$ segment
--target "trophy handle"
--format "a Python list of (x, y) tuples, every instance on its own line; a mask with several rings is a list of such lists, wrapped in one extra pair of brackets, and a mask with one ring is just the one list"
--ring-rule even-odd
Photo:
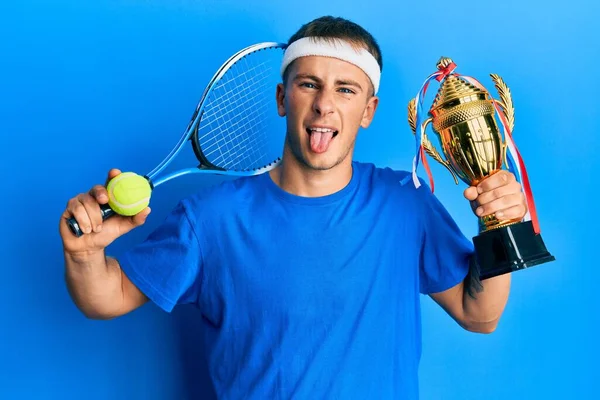
[[(426, 153), (439, 163), (443, 165), (450, 173), (454, 179), (456, 185), (460, 182), (458, 182), (457, 174), (454, 170), (451, 165), (447, 160), (443, 159), (436, 149), (434, 145), (430, 142), (425, 132), (427, 125), (431, 123), (434, 120), (431, 118), (426, 119), (422, 124), (423, 134), (423, 147)], [(416, 99), (414, 98), (409, 101), (408, 108), (408, 121), (413, 133), (416, 134)]]
[[(502, 77), (496, 74), (490, 74), (501, 100), (494, 100), (501, 108), (505, 116), (508, 127), (507, 127), (512, 133), (514, 126), (514, 107), (510, 90), (509, 88), (502, 78)], [(504, 166), (508, 169), (509, 167), (507, 156), (507, 149), (508, 145), (505, 137), (502, 146)]]
[(512, 133), (514, 126), (514, 108), (511, 93), (509, 88), (504, 81), (499, 75), (495, 74), (490, 74), (491, 77), (495, 85), (496, 90), (497, 90), (501, 100), (495, 100), (500, 106), (505, 114), (509, 129)]

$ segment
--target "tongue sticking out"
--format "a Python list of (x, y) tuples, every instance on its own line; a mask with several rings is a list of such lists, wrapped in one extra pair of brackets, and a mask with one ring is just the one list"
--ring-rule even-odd
[(326, 152), (328, 148), (333, 136), (333, 131), (322, 132), (316, 131), (312, 131), (310, 138), (310, 142), (311, 150), (316, 153), (321, 153)]

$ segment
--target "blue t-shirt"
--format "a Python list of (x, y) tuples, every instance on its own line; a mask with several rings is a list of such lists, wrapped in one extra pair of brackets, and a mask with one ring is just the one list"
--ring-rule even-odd
[(205, 343), (211, 377), (218, 397), (225, 399), (418, 399), (418, 368), (421, 352), (420, 293), (434, 293), (453, 287), (465, 278), (473, 248), (444, 208), (425, 185), (416, 190), (412, 183), (403, 185), (399, 181), (408, 174), (354, 161), (352, 178), (347, 186), (334, 194), (315, 198), (298, 197), (284, 191), (273, 182), (268, 174), (225, 182), (181, 201), (162, 225), (145, 242), (118, 258), (123, 270), (135, 285), (160, 307), (169, 312), (176, 304), (193, 303), (200, 309), (205, 323)]

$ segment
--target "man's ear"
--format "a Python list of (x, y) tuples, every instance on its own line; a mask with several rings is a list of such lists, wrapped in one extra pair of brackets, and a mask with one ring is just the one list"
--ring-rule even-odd
[(368, 128), (368, 127), (371, 123), (373, 119), (379, 102), (379, 98), (375, 96), (373, 96), (368, 100), (367, 105), (364, 111), (362, 120), (361, 121), (361, 127), (364, 128)]
[(286, 116), (286, 111), (284, 102), (285, 98), (285, 87), (283, 83), (279, 83), (277, 86), (276, 91), (276, 98), (278, 115), (282, 117)]

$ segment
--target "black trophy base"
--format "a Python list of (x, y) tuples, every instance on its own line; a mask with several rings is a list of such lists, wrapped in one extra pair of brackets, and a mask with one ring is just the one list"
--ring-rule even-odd
[(481, 233), (473, 238), (479, 269), (479, 278), (482, 280), (556, 260), (548, 251), (540, 234), (536, 234), (531, 221), (513, 224)]

